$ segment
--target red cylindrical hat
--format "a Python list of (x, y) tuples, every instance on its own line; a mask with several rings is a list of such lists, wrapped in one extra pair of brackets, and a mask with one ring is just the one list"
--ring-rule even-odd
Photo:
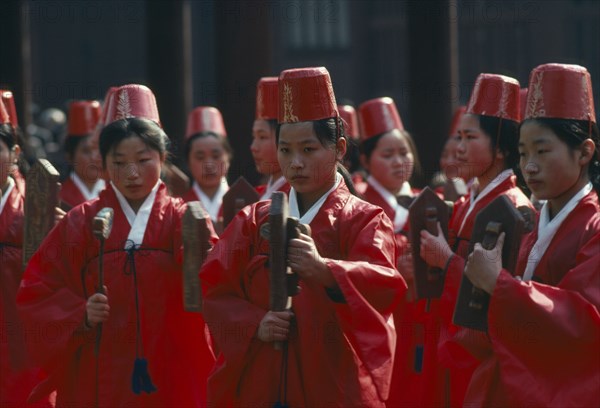
[(403, 124), (393, 99), (388, 97), (382, 97), (369, 100), (361, 104), (359, 108), (359, 114), (361, 129), (361, 140), (366, 140), (370, 138), (396, 129), (400, 130), (404, 130)]
[(458, 135), (458, 126), (463, 115), (465, 114), (466, 110), (466, 106), (461, 106), (456, 109), (456, 110), (453, 115), (450, 128), (450, 132), (449, 132), (448, 136), (451, 137)]
[(105, 102), (106, 106), (106, 114), (104, 118), (104, 124), (107, 125), (118, 120), (129, 118), (142, 118), (154, 121), (160, 126), (160, 120), (155, 96), (149, 88), (143, 85), (131, 84), (119, 87), (107, 95), (109, 99)]
[(213, 132), (219, 136), (226, 137), (227, 135), (222, 116), (220, 112), (217, 108), (210, 106), (202, 106), (194, 108), (189, 114), (188, 117), (186, 135), (186, 139), (200, 132)]
[(72, 102), (69, 107), (68, 126), (68, 135), (73, 136), (84, 136), (93, 132), (100, 119), (101, 111), (100, 102), (93, 100), (82, 100)]
[(519, 83), (516, 79), (502, 75), (482, 73), (477, 78), (468, 104), (466, 113), (480, 115), (491, 116), (510, 120), (520, 122), (520, 110), (519, 95), (520, 87)]
[(278, 119), (278, 77), (263, 77), (257, 83), (256, 106), (256, 112), (255, 119), (260, 119), (267, 120)]
[(104, 98), (102, 106), (102, 110), (100, 119), (100, 123), (103, 127), (106, 123), (106, 120), (108, 116), (109, 110), (109, 106), (112, 99), (112, 97), (114, 93), (118, 88), (119, 87), (110, 87), (107, 91)]
[(278, 120), (280, 124), (320, 120), (329, 118), (338, 117), (337, 105), (330, 76), (326, 68), (322, 67), (313, 67), (311, 68), (305, 68), (293, 69), (282, 71), (279, 77), (279, 103)]
[(9, 116), (10, 122), (13, 127), (16, 128), (18, 127), (18, 119), (14, 97), (13, 92), (6, 90), (0, 90), (1, 98), (4, 103), (5, 108)]
[(344, 120), (346, 128), (345, 129), (345, 134), (350, 138), (355, 139), (359, 139), (359, 129), (357, 116), (356, 111), (351, 105), (337, 105), (340, 117)]
[(521, 88), (520, 91), (520, 114), (521, 120), (524, 120), (526, 112), (527, 98), (528, 92), (528, 88)]
[(10, 117), (8, 112), (5, 106), (5, 104), (2, 98), (0, 98), (0, 125), (9, 124), (11, 124)]
[(592, 91), (591, 76), (584, 66), (551, 63), (538, 66), (532, 70), (529, 80), (526, 114), (525, 118), (538, 118), (542, 117), (549, 118), (584, 120), (596, 123), (595, 111)]

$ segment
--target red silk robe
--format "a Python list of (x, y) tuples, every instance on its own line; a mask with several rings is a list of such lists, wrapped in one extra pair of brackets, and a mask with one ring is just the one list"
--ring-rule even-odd
[[(389, 392), (396, 336), (391, 320), (393, 311), (407, 289), (404, 281), (395, 269), (396, 247), (391, 223), (383, 211), (351, 195), (343, 182), (330, 194), (310, 225), (316, 246), (333, 274), (345, 301), (329, 294), (322, 286), (300, 282), (301, 292), (293, 298), (294, 323), (288, 343), (287, 400), (290, 407), (345, 406), (381, 407)], [(270, 201), (262, 201), (245, 208), (231, 223), (209, 256), (200, 273), (204, 298), (204, 313), (210, 330), (221, 353), (208, 383), (209, 403), (215, 406), (273, 406), (279, 395), (282, 353), (273, 349), (273, 345), (254, 338), (257, 328), (269, 308), (269, 271), (266, 264), (269, 256), (269, 242), (260, 236), (260, 226), (267, 222)]]
[[(395, 361), (389, 400), (387, 402), (387, 407), (404, 407), (431, 406), (429, 385), (440, 381), (436, 378), (439, 374), (436, 361), (426, 354), (420, 355), (420, 350), (425, 348), (425, 342), (430, 343), (428, 348), (437, 347), (437, 336), (433, 335), (432, 327), (433, 321), (430, 313), (426, 313), (426, 300), (415, 301), (411, 297), (403, 300), (394, 312), (394, 320), (397, 333), (397, 341), (395, 357)], [(372, 186), (368, 184), (364, 192), (365, 200), (382, 208), (392, 221), (395, 216), (395, 211)], [(402, 231), (395, 234), (400, 250), (400, 256), (410, 249), (407, 233), (409, 229), (408, 221)], [(413, 195), (418, 195), (420, 191), (413, 188)], [(415, 293), (409, 282), (409, 293)]]
[[(24, 198), (22, 194), (23, 189), (16, 184), (8, 196), (4, 209), (0, 215), (0, 368), (0, 407), (25, 407), (27, 399), (31, 391), (37, 383), (43, 379), (43, 373), (37, 368), (32, 368), (24, 343), (26, 334), (23, 330), (17, 313), (16, 296), (22, 276), (22, 256), (24, 209)], [(50, 406), (48, 399), (35, 406)]]
[[(58, 391), (57, 406), (95, 406), (96, 389), (100, 407), (131, 406), (155, 407), (176, 406), (200, 406), (205, 404), (205, 383), (215, 361), (205, 336), (205, 324), (201, 314), (185, 312), (183, 306), (181, 261), (182, 257), (181, 219), (186, 207), (182, 200), (168, 196), (165, 185), (161, 184), (156, 194), (141, 246), (132, 251), (123, 250), (131, 228), (110, 184), (97, 198), (72, 209), (49, 234), (29, 263), (17, 299), (19, 310), (31, 333), (29, 345), (33, 355), (51, 375), (50, 380), (38, 388), (40, 394), (54, 389)], [(115, 212), (112, 231), (105, 244), (104, 265), (104, 282), (108, 289), (110, 316), (103, 326), (99, 359), (94, 356), (96, 330), (83, 330), (83, 323), (86, 310), (86, 300), (97, 290), (99, 242), (92, 234), (91, 225), (94, 217), (103, 207), (112, 207)], [(157, 389), (154, 393), (137, 395), (132, 392), (131, 379), (136, 352), (136, 340), (141, 340), (143, 347), (138, 356), (147, 358), (150, 376)], [(139, 298), (139, 317), (136, 312), (135, 299), (136, 287)], [(135, 333), (139, 318), (141, 337)], [(137, 281), (134, 285), (134, 267)], [(96, 363), (99, 373), (96, 381)]]
[[(449, 227), (449, 244), (453, 248), (455, 255), (451, 257), (446, 268), (444, 290), (441, 298), (432, 302), (432, 313), (436, 321), (432, 323), (432, 331), (440, 338), (437, 342), (437, 349), (425, 350), (425, 355), (431, 354), (436, 355), (438, 363), (437, 368), (440, 372), (435, 376), (439, 381), (434, 385), (436, 398), (431, 404), (437, 405), (442, 404), (454, 407), (463, 406), (464, 398), (472, 373), (477, 364), (477, 360), (460, 346), (456, 345), (461, 342), (456, 339), (457, 333), (462, 337), (466, 330), (453, 325), (452, 318), (462, 278), (465, 261), (476, 216), (479, 212), (500, 195), (506, 195), (516, 207), (525, 206), (533, 208), (529, 200), (516, 185), (516, 176), (511, 176), (497, 186), (479, 201), (475, 205), (467, 218), (467, 214), (470, 204), (470, 195), (466, 195), (456, 201)], [(469, 329), (470, 336), (480, 337), (485, 335)], [(459, 236), (460, 228), (466, 218), (464, 226)], [(437, 329), (433, 328), (438, 325)]]
[(66, 204), (70, 208), (72, 208), (87, 200), (76, 185), (71, 178), (68, 178), (62, 182), (60, 191), (59, 198), (61, 202)]
[[(560, 226), (534, 272), (533, 280), (526, 282), (517, 280), (504, 270), (499, 277), (491, 299), (489, 313), (489, 341), (467, 342), (466, 347), (482, 361), (474, 373), (464, 403), (469, 406), (576, 407), (600, 406), (600, 208), (597, 193), (593, 191), (581, 200)], [(537, 238), (537, 229), (526, 238), (521, 247), (516, 274), (522, 276), (527, 264), (529, 254)]]

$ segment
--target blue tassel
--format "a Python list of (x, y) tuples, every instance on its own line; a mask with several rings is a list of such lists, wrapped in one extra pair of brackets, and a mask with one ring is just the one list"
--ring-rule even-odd
[(282, 404), (281, 402), (277, 401), (273, 406), (273, 408), (288, 408), (288, 405), (286, 404)]
[(415, 373), (421, 373), (423, 366), (423, 360), (424, 346), (422, 345), (417, 345), (415, 349), (415, 353), (414, 368)]
[(136, 358), (134, 363), (134, 367), (132, 377), (132, 390), (134, 393), (139, 395), (142, 392), (151, 393), (157, 390), (152, 381), (149, 374), (147, 360), (144, 358)]

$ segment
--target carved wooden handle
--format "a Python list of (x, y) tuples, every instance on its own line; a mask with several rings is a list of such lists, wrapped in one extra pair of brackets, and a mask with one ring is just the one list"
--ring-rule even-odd
[[(286, 224), (287, 230), (287, 242), (289, 246), (289, 240), (299, 238), (300, 233), (307, 235), (311, 234), (310, 226), (300, 223), (298, 219), (293, 217), (289, 217)], [(299, 279), (297, 275), (291, 272), (291, 269), (288, 268), (286, 276), (287, 280), (287, 288), (289, 296), (294, 296), (298, 294), (300, 290), (299, 283)]]
[[(427, 231), (431, 234), (437, 236), (438, 232), (438, 212), (436, 207), (430, 206), (425, 209), (425, 226)], [(442, 270), (438, 268), (427, 267), (427, 281), (433, 282), (439, 280), (442, 274)]]
[[(487, 224), (485, 234), (481, 243), (482, 247), (487, 250), (490, 250), (494, 248), (497, 242), (499, 236), (502, 231), (502, 227), (501, 223), (492, 221)], [(480, 311), (483, 307), (483, 299), (485, 295), (484, 291), (474, 286), (473, 285), (472, 292), (472, 297), (469, 303), (469, 307)]]
[(235, 208), (235, 212), (236, 214), (243, 209), (246, 205), (246, 200), (242, 198), (237, 198), (236, 197), (234, 206)]
[(93, 219), (93, 233), (96, 238), (100, 240), (106, 240), (110, 235), (112, 228), (114, 213), (114, 209), (107, 207), (101, 209)]

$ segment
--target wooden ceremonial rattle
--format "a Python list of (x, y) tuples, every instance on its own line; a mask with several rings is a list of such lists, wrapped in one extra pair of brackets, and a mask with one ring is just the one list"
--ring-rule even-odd
[[(300, 233), (311, 235), (310, 227), (300, 223), (298, 219), (289, 216), (289, 211), (287, 197), (284, 192), (274, 192), (271, 197), (271, 206), (269, 210), (269, 222), (262, 225), (260, 233), (264, 239), (268, 239), (270, 243), (269, 266), (270, 291), (269, 296), (270, 300), (269, 304), (270, 310), (278, 312), (291, 309), (292, 297), (298, 294), (298, 277), (292, 273), (288, 263), (288, 246), (291, 239), (298, 238)], [(273, 342), (275, 349), (282, 350), (284, 342)]]
[[(103, 257), (104, 251), (104, 242), (110, 235), (113, 223), (114, 211), (112, 208), (106, 207), (100, 210), (94, 218), (92, 228), (93, 234), (100, 242), (100, 246), (98, 258), (99, 259), (98, 284), (97, 293), (105, 294), (104, 289)], [(97, 332), (95, 350), (95, 355), (98, 357), (100, 341), (102, 334), (102, 324), (99, 324)]]

